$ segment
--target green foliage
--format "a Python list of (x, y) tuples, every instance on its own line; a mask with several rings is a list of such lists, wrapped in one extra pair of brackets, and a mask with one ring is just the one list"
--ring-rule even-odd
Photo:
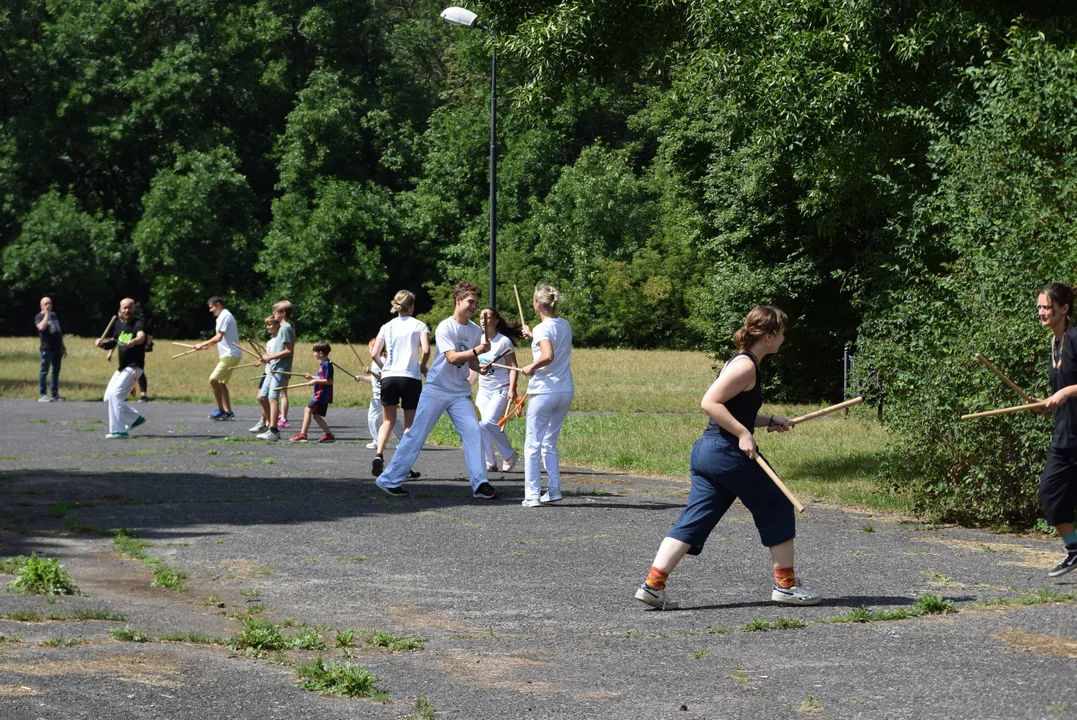
[(1030, 412), (958, 423), (960, 414), (1021, 403), (1020, 399), (972, 358), (978, 351), (1034, 397), (1049, 394), (1047, 364), (1049, 333), (1040, 328), (1034, 313), (1038, 290), (1050, 281), (1071, 281), (1077, 258), (1073, 190), (1077, 182), (1077, 98), (1072, 91), (1077, 78), (1077, 64), (1072, 49), (1018, 27), (1012, 31), (1005, 54), (967, 72), (978, 97), (969, 127), (953, 133), (942, 128), (929, 153), (932, 167), (941, 178), (937, 190), (918, 202), (898, 235), (891, 303), (870, 315), (861, 361), (878, 370), (897, 441), (883, 470), (892, 487), (912, 495), (919, 509), (948, 520), (1029, 527), (1039, 514), (1037, 484), (1052, 430), (1051, 421)]
[(287, 649), (288, 644), (281, 631), (280, 627), (268, 621), (263, 621), (251, 615), (243, 619), (243, 625), (241, 631), (235, 636), (228, 638), (227, 643), (232, 649), (262, 651)]
[(376, 687), (377, 679), (361, 666), (348, 662), (325, 662), (320, 655), (315, 661), (301, 664), (297, 669), (300, 687), (326, 695), (354, 697), (369, 697), (383, 702), (388, 700), (388, 693)]
[(152, 636), (146, 633), (131, 628), (128, 626), (121, 628), (111, 628), (108, 633), (110, 638), (124, 642), (147, 643), (153, 640)]
[(366, 640), (367, 644), (376, 647), (384, 647), (394, 651), (415, 651), (424, 649), (427, 639), (420, 637), (405, 637), (379, 631), (372, 631), (370, 635)]
[(288, 646), (292, 649), (307, 650), (322, 650), (326, 649), (326, 644), (323, 637), (316, 630), (309, 630), (301, 633), (294, 637), (288, 642)]
[(30, 557), (22, 561), (16, 569), (16, 578), (8, 583), (8, 591), (14, 593), (21, 593), (42, 594), (50, 596), (69, 595), (81, 595), (81, 592), (71, 579), (67, 571), (56, 558), (39, 558), (34, 552)]

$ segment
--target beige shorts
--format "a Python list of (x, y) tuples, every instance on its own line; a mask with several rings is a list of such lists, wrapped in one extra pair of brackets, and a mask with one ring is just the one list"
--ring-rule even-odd
[(222, 356), (214, 370), (210, 376), (210, 380), (215, 380), (226, 386), (232, 374), (233, 369), (240, 363), (241, 357)]

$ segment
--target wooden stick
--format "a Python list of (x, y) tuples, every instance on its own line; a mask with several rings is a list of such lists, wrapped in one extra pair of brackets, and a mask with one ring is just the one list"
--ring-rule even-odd
[(188, 344), (172, 341), (172, 345), (188, 348), (193, 348), (196, 346), (189, 344)]
[(287, 390), (305, 387), (313, 387), (313, 384), (308, 382), (309, 383), (303, 383), (287, 386), (288, 387), (279, 388), (279, 390)]
[(265, 363), (255, 363), (239, 364), (233, 367), (233, 369), (246, 367), (265, 366)]
[[(346, 337), (345, 343), (346, 341), (346, 343), (352, 351), (356, 358), (360, 363), (360, 365), (365, 367), (365, 364), (364, 364), (362, 359), (354, 347)], [(343, 367), (339, 369), (343, 370)], [(373, 359), (372, 357), (372, 361), (373, 363)], [(346, 372), (347, 374), (347, 371), (343, 371)]]
[(517, 371), (520, 369), (515, 366), (510, 366), (493, 362), (489, 362), (483, 367), (494, 367)]
[(1034, 403), (1035, 399), (1024, 391), (1005, 375), (998, 370), (992, 363), (979, 353), (975, 353), (975, 358), (980, 362), (991, 372), (999, 378), (1009, 387), (1016, 392), (1028, 403)]
[(248, 336), (247, 341), (251, 346), (251, 347), (260, 357), (265, 354), (265, 349), (261, 347), (255, 342), (253, 338), (249, 337)]
[(105, 330), (102, 334), (100, 340), (104, 341), (106, 337), (112, 329), (114, 324), (117, 319), (117, 315), (114, 315), (107, 326)]
[(241, 345), (236, 345), (240, 350), (252, 356), (261, 360), (261, 355), (258, 354), (246, 348)]
[(1047, 402), (1037, 402), (1029, 404), (987, 411), (963, 415), (959, 418), (963, 421), (973, 419), (1006, 414), (1024, 411), (1030, 411), (1045, 407)]
[(339, 365), (335, 361), (331, 361), (332, 365), (343, 372), (354, 380), (358, 380), (358, 376), (351, 373)]
[(176, 359), (176, 358), (191, 354), (200, 351), (192, 349), (175, 355), (171, 356), (171, 359)]
[[(793, 426), (806, 421), (810, 420), (847, 408), (854, 406), (863, 402), (863, 397), (859, 396), (854, 399), (830, 406), (805, 415), (790, 419), (789, 424)], [(768, 432), (775, 432), (775, 427), (768, 427)]]
[(757, 453), (755, 459), (759, 465), (792, 504), (798, 512), (803, 513), (804, 507), (791, 492), (762, 456), (763, 455)]
[(526, 323), (525, 319), (523, 314), (522, 305), (516, 284), (513, 285), (521, 323)]
[[(489, 362), (484, 364), (480, 364), (481, 368), (485, 369), (491, 366), (495, 361), (500, 359), (509, 353), (514, 351), (514, 348), (510, 346), (499, 354)], [(500, 367), (506, 367), (504, 366), (497, 366)]]

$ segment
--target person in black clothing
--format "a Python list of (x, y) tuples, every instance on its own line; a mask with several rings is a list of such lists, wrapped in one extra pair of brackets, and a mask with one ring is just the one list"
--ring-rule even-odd
[(1053, 411), (1054, 431), (1039, 486), (1039, 494), (1047, 523), (1055, 527), (1065, 547), (1065, 554), (1060, 563), (1047, 573), (1049, 577), (1059, 577), (1077, 568), (1077, 533), (1074, 522), (1077, 499), (1077, 400), (1072, 399), (1077, 395), (1077, 331), (1071, 325), (1071, 316), (1074, 302), (1074, 288), (1060, 283), (1051, 283), (1042, 289), (1038, 296), (1037, 309), (1041, 325), (1052, 330), (1051, 350), (1050, 383), (1052, 395), (1046, 399), (1046, 409)]
[[(52, 309), (52, 299), (44, 296), (40, 302), (41, 312), (36, 315), (34, 320), (40, 339), (41, 363), (39, 377), (39, 402), (63, 401), (63, 397), (59, 395), (59, 376), (62, 360), (67, 354), (59, 317)], [(51, 366), (51, 396), (46, 393), (46, 380)]]
[(105, 359), (111, 360), (114, 349), (118, 349), (118, 368), (111, 379), (105, 393), (104, 399), (108, 404), (110, 432), (106, 435), (106, 439), (127, 439), (129, 430), (144, 423), (146, 419), (126, 402), (126, 397), (134, 387), (144, 362), (146, 333), (143, 321), (135, 315), (135, 302), (128, 297), (121, 301), (117, 321), (113, 326), (112, 337), (106, 340), (97, 339), (95, 345), (109, 351)]
[(701, 406), (709, 418), (708, 427), (692, 449), (690, 467), (691, 486), (687, 505), (660, 546), (647, 578), (635, 594), (636, 599), (659, 610), (673, 609), (678, 605), (668, 599), (665, 587), (668, 576), (686, 554), (699, 554), (713, 529), (735, 500), (739, 498), (752, 515), (764, 546), (771, 550), (775, 580), (771, 596), (772, 601), (790, 604), (815, 605), (821, 596), (797, 583), (793, 565), (795, 529), (794, 507), (754, 461), (759, 451), (753, 436), (753, 428), (767, 426), (783, 432), (793, 429), (787, 417), (776, 415), (759, 415), (762, 398), (759, 364), (767, 355), (777, 352), (783, 342), (788, 316), (775, 306), (758, 306), (751, 311), (733, 338), (739, 351), (729, 360), (702, 399)]

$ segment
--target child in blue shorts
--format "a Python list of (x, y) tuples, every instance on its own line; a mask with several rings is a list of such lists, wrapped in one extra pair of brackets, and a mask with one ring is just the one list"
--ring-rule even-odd
[(308, 442), (307, 434), (312, 418), (323, 431), (323, 436), (319, 439), (318, 443), (333, 443), (335, 438), (324, 419), (328, 409), (328, 405), (332, 402), (333, 386), (333, 364), (328, 358), (331, 348), (328, 342), (320, 341), (313, 344), (313, 354), (319, 365), (318, 376), (305, 375), (309, 385), (313, 385), (315, 389), (313, 397), (305, 409), (301, 431), (291, 438), (291, 442)]

